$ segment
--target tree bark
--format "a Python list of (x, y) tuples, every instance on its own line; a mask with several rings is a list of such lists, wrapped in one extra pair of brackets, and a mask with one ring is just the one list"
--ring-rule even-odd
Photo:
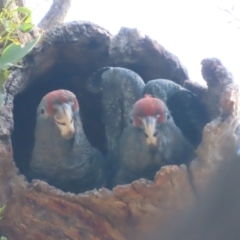
[(20, 6), (25, 6), (26, 2), (25, 4), (25, 0), (17, 0), (17, 5)]
[[(204, 78), (213, 83), (218, 90), (213, 96), (210, 90), (205, 93), (209, 101), (213, 101), (218, 110), (218, 114), (205, 128), (203, 134), (203, 140), (197, 151), (197, 157), (192, 163), (188, 170), (185, 165), (164, 167), (157, 173), (153, 182), (142, 179), (127, 185), (118, 186), (111, 191), (104, 188), (98, 191), (94, 190), (78, 195), (63, 192), (39, 180), (31, 180), (27, 174), (27, 170), (33, 141), (34, 123), (36, 108), (43, 95), (52, 90), (62, 88), (74, 91), (80, 103), (84, 130), (91, 144), (103, 152), (107, 149), (103, 143), (105, 136), (104, 127), (101, 122), (100, 96), (94, 96), (86, 90), (86, 82), (90, 75), (100, 67), (109, 66), (116, 66), (125, 67), (137, 72), (146, 82), (154, 78), (167, 78), (183, 85), (189, 76), (177, 57), (169, 52), (162, 46), (148, 37), (140, 35), (137, 30), (124, 28), (115, 36), (99, 26), (86, 22), (74, 22), (54, 27), (45, 33), (42, 42), (24, 60), (23, 69), (17, 69), (12, 73), (5, 85), (5, 100), (4, 105), (0, 112), (0, 206), (6, 205), (0, 225), (2, 235), (7, 236), (8, 240), (75, 239), (103, 240), (120, 239), (151, 239), (156, 232), (162, 234), (168, 230), (172, 233), (175, 229), (174, 219), (195, 204), (198, 197), (204, 192), (215, 170), (224, 163), (224, 156), (228, 153), (235, 153), (238, 144), (235, 132), (238, 122), (238, 87), (232, 81), (226, 68), (216, 59), (205, 59), (202, 63)], [(210, 113), (213, 108), (206, 103), (207, 107)]]
[(38, 25), (41, 29), (45, 30), (55, 25), (63, 22), (71, 6), (71, 0), (53, 0), (52, 6)]

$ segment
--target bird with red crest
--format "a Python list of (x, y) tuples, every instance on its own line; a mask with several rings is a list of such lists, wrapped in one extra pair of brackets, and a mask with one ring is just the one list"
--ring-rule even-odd
[(202, 133), (205, 126), (210, 120), (210, 119), (204, 106), (200, 99), (191, 91), (168, 79), (155, 79), (147, 82), (143, 90), (143, 94), (149, 94), (164, 101), (170, 111), (176, 125), (182, 132), (184, 137), (196, 148), (197, 148), (202, 140)]
[(59, 89), (46, 94), (42, 99), (37, 110), (37, 118), (35, 132), (35, 141), (31, 159), (30, 162), (30, 173), (33, 178), (37, 178), (45, 181), (54, 186), (66, 191), (78, 193), (104, 186), (106, 175), (106, 163), (102, 154), (97, 150), (91, 146), (84, 132), (79, 113), (79, 105), (76, 97), (71, 91)]
[(114, 179), (113, 185), (116, 185), (129, 183), (140, 178), (145, 178), (151, 180), (153, 180), (156, 173), (162, 166), (179, 164), (188, 164), (195, 156), (195, 152), (192, 146), (184, 137), (180, 129), (176, 126), (168, 109), (164, 102), (157, 98), (155, 98), (150, 95), (145, 95), (143, 99), (138, 100), (134, 105), (130, 116), (131, 120), (128, 126), (123, 131), (119, 144), (119, 157), (117, 165), (116, 175)]
[(142, 99), (145, 84), (139, 75), (132, 71), (124, 68), (116, 67), (101, 68), (90, 77), (88, 84), (88, 89), (92, 92), (101, 92), (102, 100), (102, 106), (103, 122), (106, 128), (106, 133), (108, 141), (108, 154), (112, 167), (112, 177), (110, 187), (121, 184), (126, 184), (138, 179), (143, 178), (153, 180), (156, 173), (162, 166), (177, 164), (188, 164), (195, 156), (195, 152), (193, 147), (185, 138), (182, 134), (181, 130), (176, 126), (168, 109), (164, 102), (147, 94)]

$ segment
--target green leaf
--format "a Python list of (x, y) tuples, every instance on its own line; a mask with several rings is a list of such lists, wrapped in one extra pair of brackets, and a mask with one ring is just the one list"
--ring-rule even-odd
[(0, 240), (7, 240), (7, 237), (2, 236), (1, 238), (0, 236)]
[(13, 43), (8, 46), (4, 49), (0, 58), (0, 69), (6, 69), (9, 65), (10, 64), (16, 63), (22, 59), (25, 55), (27, 55), (38, 42), (42, 36), (41, 34), (40, 36), (33, 40), (34, 41), (29, 42), (23, 47), (19, 45), (17, 45)]
[(3, 70), (3, 73), (4, 81), (9, 77), (9, 73), (8, 69), (4, 69), (6, 70)]
[(18, 38), (13, 38), (9, 39), (11, 41), (15, 44), (17, 45), (21, 45), (21, 43)]
[(4, 204), (4, 206), (0, 208), (0, 221), (2, 218), (2, 214), (6, 206)]
[(11, 25), (11, 21), (9, 21), (4, 19), (3, 18), (2, 23), (4, 27), (7, 32), (11, 32), (12, 30)]
[(31, 15), (27, 17), (24, 21), (24, 23), (31, 23), (32, 21), (32, 16)]
[(34, 24), (28, 23), (24, 24), (23, 24), (18, 27), (19, 30), (23, 32), (27, 32), (31, 31), (34, 26)]
[(32, 12), (29, 8), (25, 7), (19, 7), (14, 10), (22, 13), (24, 13), (28, 16), (30, 16)]
[[(7, 79), (9, 75), (9, 71), (6, 69), (4, 70), (0, 70), (0, 74), (2, 75), (0, 75), (2, 78), (0, 80), (0, 85), (2, 88), (2, 85), (6, 79)], [(2, 90), (1, 87), (0, 89)]]

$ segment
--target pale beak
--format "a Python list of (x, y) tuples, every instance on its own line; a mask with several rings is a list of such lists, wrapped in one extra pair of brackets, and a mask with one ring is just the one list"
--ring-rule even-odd
[(145, 118), (142, 118), (143, 128), (144, 132), (146, 135), (146, 140), (147, 144), (153, 146), (157, 146), (157, 138), (156, 129), (157, 119), (155, 117), (149, 116)]
[(75, 134), (75, 130), (74, 129), (70, 129), (67, 133), (63, 134), (62, 133), (62, 137), (66, 140), (70, 140), (69, 139), (73, 138), (74, 134)]
[(75, 134), (74, 121), (72, 121), (73, 117), (73, 114), (71, 106), (68, 104), (63, 104), (63, 106), (59, 110), (58, 114), (58, 118), (56, 119), (56, 123), (61, 133), (61, 135), (65, 140), (69, 140), (69, 139), (73, 138), (74, 134)]

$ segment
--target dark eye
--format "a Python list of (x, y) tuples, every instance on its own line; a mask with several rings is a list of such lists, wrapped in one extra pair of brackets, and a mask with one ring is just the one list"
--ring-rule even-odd
[(148, 136), (144, 131), (144, 135), (147, 139), (148, 137)]
[(43, 106), (40, 110), (40, 114), (43, 115), (45, 112), (45, 108)]
[(66, 125), (66, 123), (61, 123), (57, 121), (55, 121), (57, 124), (65, 126), (63, 125)]
[(153, 135), (155, 138), (157, 136), (157, 132), (156, 131)]

